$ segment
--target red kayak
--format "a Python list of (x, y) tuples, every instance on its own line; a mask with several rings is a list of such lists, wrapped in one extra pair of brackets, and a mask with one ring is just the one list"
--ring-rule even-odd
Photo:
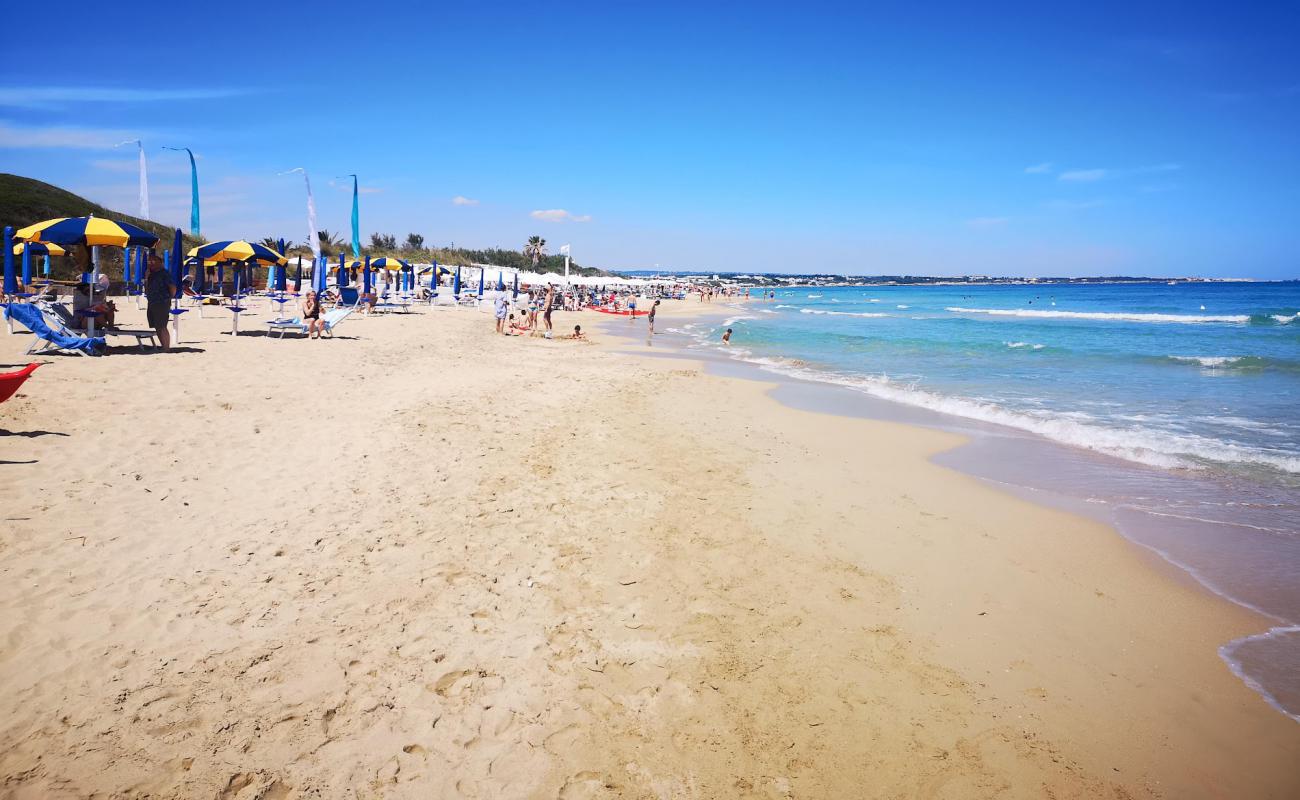
[(0, 373), (0, 402), (4, 402), (12, 396), (40, 365), (39, 363), (31, 363), (22, 369), (14, 372)]
[(631, 315), (634, 316), (642, 316), (648, 314), (648, 311), (644, 310), (640, 310), (633, 312), (626, 310), (612, 310), (602, 307), (594, 307), (592, 310), (607, 314), (625, 316)]

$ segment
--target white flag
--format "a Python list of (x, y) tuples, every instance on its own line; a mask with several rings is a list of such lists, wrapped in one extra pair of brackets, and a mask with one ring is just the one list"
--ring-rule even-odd
[(139, 149), (139, 197), (140, 215), (142, 219), (150, 220), (148, 185), (147, 176), (146, 157), (142, 141), (138, 141)]
[(566, 244), (560, 247), (560, 254), (566, 255), (570, 254), (570, 244)]
[(321, 256), (319, 237), (317, 231), (316, 209), (307, 171), (303, 168), (296, 168), (280, 174), (284, 175), (301, 172), (304, 178), (307, 195), (307, 202), (308, 244), (315, 260), (319, 260)]
[(149, 220), (149, 207), (146, 158), (142, 140), (128, 140), (114, 146), (118, 147), (134, 143), (138, 145), (139, 155), (139, 190), (138, 195), (140, 214), (140, 218)]

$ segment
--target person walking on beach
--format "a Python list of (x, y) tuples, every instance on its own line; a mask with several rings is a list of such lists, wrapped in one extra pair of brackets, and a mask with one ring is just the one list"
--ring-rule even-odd
[(496, 297), (495, 302), (496, 333), (501, 334), (505, 333), (505, 324), (507, 316), (508, 302), (503, 292)]
[(548, 288), (544, 303), (543, 316), (543, 320), (545, 328), (544, 337), (548, 339), (552, 338), (552, 312), (554, 300), (555, 289), (553, 285)]
[(163, 351), (170, 350), (170, 334), (168, 328), (170, 305), (175, 292), (175, 287), (169, 274), (163, 268), (163, 261), (157, 254), (151, 251), (148, 257), (145, 284), (145, 293), (147, 301), (147, 324), (154, 330)]
[(657, 309), (660, 304), (661, 300), (655, 300), (648, 313), (648, 336), (649, 336), (654, 334), (654, 326)]

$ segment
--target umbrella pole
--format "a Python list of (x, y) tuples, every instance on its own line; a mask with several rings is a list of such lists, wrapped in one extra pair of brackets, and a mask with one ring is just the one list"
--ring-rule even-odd
[[(91, 308), (95, 305), (95, 292), (98, 274), (99, 250), (99, 245), (91, 247), (91, 267), (89, 291), (89, 302)], [(88, 338), (94, 338), (95, 316), (89, 315), (87, 318), (87, 330)]]

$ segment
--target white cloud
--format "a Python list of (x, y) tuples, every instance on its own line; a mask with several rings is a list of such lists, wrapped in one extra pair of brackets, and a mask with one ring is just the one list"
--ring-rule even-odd
[(458, 195), (451, 199), (454, 206), (475, 206), (479, 205), (479, 200)]
[(966, 226), (976, 229), (985, 229), (1003, 226), (1009, 222), (1011, 218), (1005, 217), (977, 217), (966, 221)]
[(1058, 180), (1074, 182), (1092, 182), (1101, 180), (1105, 178), (1110, 174), (1110, 170), (1098, 168), (1093, 169), (1073, 170), (1063, 172), (1058, 176)]
[(1024, 172), (1028, 174), (1044, 174), (1052, 172), (1053, 165), (1050, 161), (1038, 164), (1029, 166), (1024, 169)]
[(550, 210), (535, 210), (530, 212), (530, 216), (539, 220), (551, 222), (589, 222), (593, 218), (589, 215), (575, 215), (563, 209), (552, 209)]
[(138, 133), (124, 130), (69, 127), (22, 127), (0, 122), (0, 148), (21, 149), (71, 148), (78, 149), (111, 149), (126, 138), (138, 138)]
[(128, 103), (170, 102), (192, 100), (209, 100), (247, 94), (245, 90), (229, 89), (144, 89), (101, 87), (48, 86), (44, 87), (0, 87), (0, 106), (20, 107), (34, 109), (47, 109), (70, 103), (103, 102)]

